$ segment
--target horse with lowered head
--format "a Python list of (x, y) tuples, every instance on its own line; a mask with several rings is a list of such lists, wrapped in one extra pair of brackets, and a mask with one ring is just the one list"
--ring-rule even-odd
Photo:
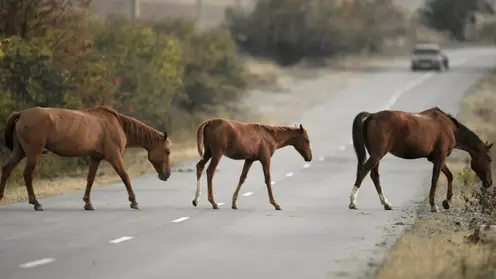
[[(442, 204), (445, 209), (449, 209), (453, 194), (452, 187), (453, 176), (446, 164), (446, 159), (456, 147), (469, 153), (471, 157), (471, 167), (482, 182), (483, 188), (488, 188), (492, 185), (491, 160), (489, 152), (493, 144), (485, 143), (472, 131), (460, 122), (456, 118), (437, 107), (433, 107), (418, 113), (414, 113), (394, 110), (385, 110), (374, 113), (362, 112), (355, 117), (352, 130), (354, 147), (358, 161), (356, 181), (350, 196), (349, 209), (356, 209), (356, 199), (361, 183), (370, 170), (370, 176), (375, 186), (381, 202), (386, 210), (391, 210), (392, 206), (383, 194), (379, 179), (379, 162), (386, 154), (390, 153), (397, 157), (405, 159), (413, 159), (424, 158), (433, 163), (433, 168), (429, 200), (432, 212), (439, 212), (438, 208), (435, 204), (435, 191), (440, 172), (444, 173), (448, 182), (447, 195)], [(366, 150), (368, 150), (370, 157), (366, 160)]]
[(211, 159), (210, 163), (207, 169), (208, 195), (208, 200), (214, 209), (218, 209), (218, 206), (214, 200), (212, 180), (217, 166), (220, 160), (223, 155), (234, 160), (244, 160), (244, 164), (242, 172), (240, 176), (238, 185), (232, 197), (232, 209), (237, 209), (237, 198), (242, 185), (245, 181), (249, 170), (253, 162), (260, 161), (263, 168), (270, 203), (274, 206), (276, 210), (282, 210), (275, 200), (272, 191), (270, 168), (271, 162), (271, 158), (275, 151), (286, 146), (293, 146), (306, 162), (312, 161), (312, 155), (309, 138), (306, 130), (300, 123), (300, 127), (278, 126), (273, 126), (255, 123), (246, 123), (225, 119), (215, 118), (202, 122), (197, 129), (197, 146), (198, 152), (201, 157), (200, 161), (196, 164), (197, 176), (197, 187), (195, 197), (192, 202), (195, 207), (198, 205), (200, 194), (200, 179), (206, 163)]
[(99, 106), (92, 108), (80, 110), (34, 107), (10, 114), (6, 121), (4, 136), (5, 144), (13, 153), (3, 167), (0, 183), (0, 199), (3, 198), (6, 182), (11, 173), (21, 160), (26, 159), (26, 163), (23, 175), (27, 190), (29, 203), (33, 205), (36, 211), (43, 211), (42, 205), (38, 202), (33, 189), (32, 178), (39, 156), (49, 151), (62, 157), (75, 157), (90, 156), (90, 162), (86, 188), (83, 199), (85, 210), (94, 210), (90, 197), (91, 189), (101, 160), (108, 161), (121, 178), (127, 190), (131, 209), (139, 209), (131, 184), (129, 176), (124, 168), (122, 155), (126, 147), (144, 147), (148, 152), (148, 159), (155, 169), (160, 180), (165, 181), (169, 178), (171, 173), (170, 152), (170, 141), (166, 132), (162, 133), (133, 118), (120, 113), (108, 106)]

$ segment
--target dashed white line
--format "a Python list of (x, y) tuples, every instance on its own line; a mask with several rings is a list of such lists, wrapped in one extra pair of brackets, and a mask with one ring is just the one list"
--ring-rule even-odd
[(221, 206), (225, 204), (226, 203), (221, 203), (223, 202), (219, 203), (216, 205)]
[(308, 168), (312, 165), (311, 164), (307, 163), (303, 165), (303, 168)]
[(32, 268), (38, 266), (47, 264), (51, 263), (55, 261), (55, 259), (51, 258), (45, 258), (38, 260), (30, 262), (29, 262), (22, 264), (19, 265), (20, 268)]
[(271, 185), (277, 184), (276, 183), (276, 181), (271, 181)]
[(321, 156), (321, 157), (318, 158), (318, 161), (324, 161), (325, 159), (325, 158)]
[(253, 194), (253, 192), (246, 192), (248, 193), (244, 193), (243, 196), (249, 196)]
[(350, 145), (354, 144), (353, 143), (353, 139), (350, 139), (349, 144)]
[(176, 219), (170, 222), (174, 223), (177, 223), (182, 222), (190, 218), (191, 217), (184, 216), (186, 217), (181, 217)]
[(294, 173), (290, 172), (285, 175), (288, 177), (290, 177), (294, 175)]
[(114, 244), (115, 244), (123, 242), (129, 240), (133, 238), (132, 236), (122, 236), (124, 237), (117, 238), (110, 241), (108, 242)]
[(338, 149), (341, 150), (341, 151), (346, 149), (346, 146), (342, 145), (341, 146), (340, 145)]

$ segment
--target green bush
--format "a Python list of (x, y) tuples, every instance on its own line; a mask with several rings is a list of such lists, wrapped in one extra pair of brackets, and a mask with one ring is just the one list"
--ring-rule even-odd
[(340, 3), (336, 1), (318, 0), (313, 1), (299, 0), (269, 0), (265, 1), (258, 1), (253, 12), (247, 14), (240, 10), (229, 9), (226, 13), (230, 30), (242, 49), (252, 54), (275, 58), (282, 64), (293, 64), (305, 57), (321, 58), (343, 53), (357, 52), (366, 49), (375, 51), (386, 37), (399, 33), (404, 32), (404, 22), (402, 14), (398, 11), (390, 0), (356, 1)]

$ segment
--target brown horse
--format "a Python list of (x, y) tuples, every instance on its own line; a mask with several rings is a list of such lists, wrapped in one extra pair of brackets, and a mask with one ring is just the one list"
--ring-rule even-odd
[(270, 203), (278, 210), (282, 210), (274, 199), (271, 186), (271, 180), (270, 167), (271, 157), (277, 149), (290, 145), (294, 147), (299, 154), (309, 163), (312, 159), (312, 155), (309, 138), (306, 130), (300, 123), (299, 127), (277, 126), (272, 126), (255, 123), (245, 123), (229, 120), (216, 118), (205, 121), (198, 126), (197, 133), (197, 147), (201, 160), (196, 164), (197, 176), (197, 187), (195, 197), (192, 202), (195, 207), (198, 205), (200, 194), (200, 179), (204, 168), (207, 162), (212, 159), (207, 169), (208, 191), (208, 199), (214, 209), (218, 209), (218, 206), (214, 200), (212, 180), (217, 166), (220, 160), (223, 155), (234, 160), (245, 160), (243, 168), (238, 185), (232, 197), (232, 209), (237, 209), (237, 198), (242, 185), (245, 181), (248, 172), (254, 161), (260, 161), (262, 165)]
[[(392, 206), (383, 194), (379, 179), (379, 162), (386, 154), (390, 153), (397, 157), (405, 159), (412, 159), (425, 158), (434, 164), (429, 199), (432, 213), (439, 211), (434, 201), (437, 182), (441, 171), (445, 174), (448, 181), (447, 198), (442, 203), (444, 208), (448, 209), (453, 195), (452, 188), (453, 175), (445, 163), (446, 159), (451, 153), (454, 148), (463, 150), (469, 153), (471, 157), (471, 167), (482, 182), (484, 188), (489, 188), (492, 183), (492, 177), (490, 164), (491, 160), (489, 152), (493, 144), (483, 143), (476, 134), (452, 116), (444, 112), (436, 106), (419, 113), (413, 113), (391, 110), (385, 110), (374, 113), (362, 112), (357, 115), (353, 122), (353, 143), (358, 161), (356, 181), (351, 194), (349, 208), (356, 209), (356, 198), (362, 181), (369, 172), (382, 204), (386, 210), (392, 210)], [(366, 161), (366, 148), (371, 157)]]
[(69, 157), (75, 157), (90, 156), (90, 162), (86, 188), (83, 199), (86, 210), (94, 210), (90, 198), (91, 188), (101, 160), (108, 161), (121, 178), (127, 189), (131, 209), (139, 209), (128, 175), (124, 168), (122, 154), (126, 147), (144, 147), (148, 152), (148, 158), (157, 172), (159, 180), (166, 181), (170, 176), (170, 142), (166, 132), (162, 133), (133, 118), (119, 113), (106, 105), (93, 108), (81, 110), (33, 107), (19, 112), (13, 112), (6, 121), (4, 136), (6, 145), (13, 153), (7, 163), (3, 166), (0, 184), (0, 199), (3, 198), (6, 182), (12, 171), (25, 156), (27, 161), (24, 171), (24, 179), (28, 193), (29, 203), (34, 205), (35, 211), (43, 211), (43, 207), (37, 200), (33, 188), (32, 181), (33, 173), (40, 155), (50, 151), (60, 156)]

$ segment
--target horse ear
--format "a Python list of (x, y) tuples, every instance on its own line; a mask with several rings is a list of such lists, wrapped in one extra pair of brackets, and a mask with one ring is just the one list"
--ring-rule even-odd
[(165, 130), (163, 133), (164, 140), (167, 140), (168, 136), (168, 134)]
[(299, 128), (302, 133), (304, 130), (302, 124), (300, 124)]
[(490, 144), (486, 144), (486, 149), (489, 151), (492, 147), (494, 143), (494, 142)]

